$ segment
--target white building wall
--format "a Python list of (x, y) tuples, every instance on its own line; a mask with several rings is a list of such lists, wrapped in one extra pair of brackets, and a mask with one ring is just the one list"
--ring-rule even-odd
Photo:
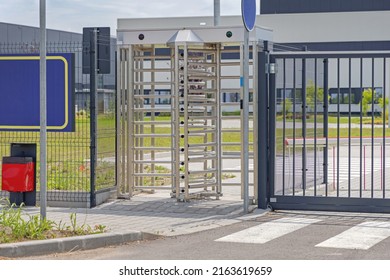
[[(274, 42), (284, 43), (285, 42), (293, 43), (310, 42), (340, 42), (363, 41), (387, 41), (390, 37), (390, 11), (377, 11), (373, 12), (356, 12), (322, 13), (290, 14), (283, 14), (261, 15), (257, 16), (256, 24), (273, 30), (274, 34)], [(175, 18), (148, 18), (126, 19), (118, 19), (118, 30), (123, 30), (131, 27), (131, 29), (154, 29), (177, 28), (186, 28), (204, 26), (213, 26), (213, 17), (179, 17)], [(222, 16), (220, 23), (221, 26), (232, 26), (243, 25), (241, 16)]]

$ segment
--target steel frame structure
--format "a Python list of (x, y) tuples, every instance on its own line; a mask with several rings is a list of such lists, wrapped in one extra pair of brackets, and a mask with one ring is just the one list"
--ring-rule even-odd
[[(224, 173), (244, 172), (225, 167), (225, 162), (237, 159), (239, 165), (243, 160), (241, 127), (244, 119), (242, 113), (237, 116), (225, 116), (222, 112), (227, 105), (239, 111), (242, 98), (242, 66), (244, 27), (198, 27), (191, 29), (182, 29), (138, 30), (124, 29), (118, 31), (118, 38), (121, 42), (118, 47), (118, 109), (117, 120), (120, 125), (118, 131), (117, 153), (118, 163), (118, 195), (132, 197), (135, 191), (167, 189), (171, 189), (171, 196), (183, 201), (201, 197), (213, 197), (219, 199), (223, 192), (223, 187), (243, 187), (241, 183), (224, 183), (222, 179)], [(256, 27), (250, 37), (251, 50), (252, 56), (250, 60), (250, 83), (253, 99), (250, 104), (253, 113), (250, 119), (253, 137), (250, 146), (250, 155), (253, 166), (250, 185), (252, 189), (250, 193), (253, 201), (257, 199), (257, 162), (255, 158), (257, 143), (256, 121), (257, 109), (257, 69), (256, 65), (257, 53), (262, 46), (263, 38), (268, 39), (271, 35), (271, 31)], [(223, 93), (239, 93), (241, 99), (228, 103), (221, 102)], [(223, 142), (226, 134), (235, 134), (239, 140), (235, 142)], [(233, 129), (224, 122), (239, 122), (238, 126)]]

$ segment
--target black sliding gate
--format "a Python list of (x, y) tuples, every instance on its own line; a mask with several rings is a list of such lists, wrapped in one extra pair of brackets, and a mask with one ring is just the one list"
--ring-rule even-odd
[(265, 52), (259, 55), (259, 112), (266, 112), (262, 118), (259, 113), (259, 134), (268, 136), (259, 138), (259, 207), (270, 206), (275, 209), (294, 209), (371, 212), (390, 212), (390, 160), (386, 160), (390, 152), (390, 132), (388, 121), (388, 101), (390, 53), (313, 53), (309, 52), (295, 53), (270, 53)]

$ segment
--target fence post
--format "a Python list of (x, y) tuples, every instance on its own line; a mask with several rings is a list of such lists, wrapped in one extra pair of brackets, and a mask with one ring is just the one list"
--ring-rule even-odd
[(91, 208), (96, 206), (96, 191), (95, 193), (96, 179), (97, 149), (97, 142), (96, 136), (97, 126), (97, 90), (97, 78), (96, 80), (97, 72), (97, 34), (98, 30), (96, 28), (91, 32), (90, 41), (90, 144), (90, 206)]
[(268, 94), (267, 90), (268, 86), (267, 74), (268, 62), (268, 42), (264, 42), (264, 47), (263, 51), (259, 53), (258, 60), (258, 100), (257, 98), (258, 114), (258, 162), (258, 208), (265, 209), (267, 208), (269, 201), (269, 184), (268, 177), (269, 173), (268, 142)]
[(328, 141), (328, 105), (329, 92), (328, 85), (328, 59), (324, 59), (323, 64), (324, 62), (324, 79), (323, 84), (324, 82), (323, 99), (323, 136), (325, 139), (325, 147), (323, 151), (323, 168), (324, 180), (323, 182), (326, 186), (326, 195), (327, 197), (328, 177), (328, 150), (329, 146)]
[[(275, 58), (267, 54), (269, 57), (269, 65), (267, 77), (268, 84), (267, 91), (267, 95), (269, 99), (269, 110), (268, 114), (269, 118), (268, 123), (268, 146), (269, 144), (268, 155), (269, 159), (268, 161), (269, 165), (268, 174), (269, 178), (268, 180), (267, 195), (267, 199), (269, 203), (270, 201), (271, 194), (273, 194), (275, 189), (275, 176), (276, 154), (276, 106), (277, 102), (276, 97), (276, 63)], [(275, 67), (271, 67), (272, 64)]]
[(118, 103), (121, 97), (119, 96), (120, 92), (121, 89), (119, 88), (118, 77), (118, 65), (120, 65), (120, 63), (118, 63), (119, 58), (118, 53), (118, 49), (115, 53), (115, 107), (114, 111), (115, 125), (115, 185), (117, 189), (117, 194), (118, 196), (120, 192), (119, 167), (119, 161), (120, 155), (119, 150), (120, 142), (120, 138), (118, 134), (120, 127), (120, 121), (121, 115), (119, 114), (120, 110), (120, 103)]

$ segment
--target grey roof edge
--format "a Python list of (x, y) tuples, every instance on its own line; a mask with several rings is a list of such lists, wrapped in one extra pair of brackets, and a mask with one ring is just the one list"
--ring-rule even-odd
[[(186, 28), (188, 29), (201, 27), (208, 28), (224, 28), (229, 27), (244, 26), (241, 15), (234, 15), (232, 16), (221, 16), (220, 21), (220, 25), (216, 26), (213, 25), (214, 19), (212, 16), (204, 16), (182, 17), (160, 17), (138, 18), (117, 18), (117, 32), (125, 31), (144, 30), (169, 29), (179, 29)], [(257, 24), (256, 23), (256, 27), (272, 31), (272, 29), (268, 27)], [(261, 16), (257, 15), (257, 22), (260, 22), (260, 17)]]

